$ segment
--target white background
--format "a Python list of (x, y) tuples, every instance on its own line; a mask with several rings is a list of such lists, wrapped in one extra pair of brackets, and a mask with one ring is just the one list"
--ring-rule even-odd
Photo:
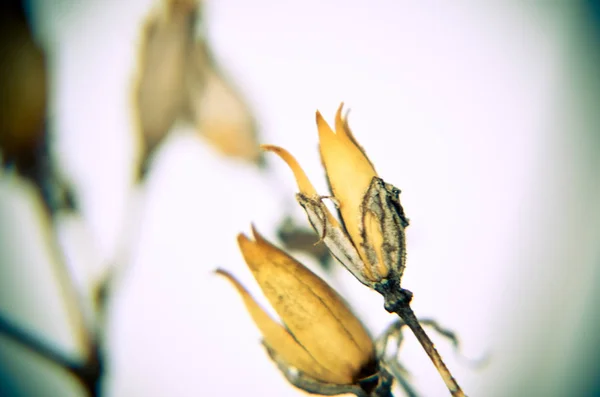
[[(542, 396), (589, 395), (588, 384), (597, 374), (597, 292), (592, 290), (598, 279), (599, 198), (597, 113), (598, 82), (591, 79), (599, 58), (586, 47), (581, 11), (574, 5), (541, 2), (415, 6), (403, 1), (285, 2), (222, 0), (207, 2), (204, 24), (217, 56), (249, 100), (261, 125), (261, 141), (286, 147), (298, 158), (320, 192), (327, 193), (318, 155), (314, 112), (318, 108), (330, 123), (341, 100), (352, 110), (349, 123), (382, 177), (402, 190), (401, 200), (412, 223), (408, 230), (408, 263), (402, 285), (414, 293), (413, 308), (419, 317), (431, 317), (459, 333), (467, 358), (489, 357), (486, 366), (475, 370), (462, 363), (443, 339), (433, 338), (462, 387), (471, 396)], [(177, 128), (154, 159), (148, 185), (133, 192), (130, 183), (135, 148), (132, 129), (131, 90), (140, 24), (152, 5), (151, 0), (112, 1), (33, 1), (38, 33), (51, 54), (54, 89), (50, 113), (57, 161), (78, 189), (83, 217), (63, 216), (59, 228), (79, 288), (88, 290), (114, 255), (132, 238), (110, 303), (105, 334), (109, 366), (103, 389), (108, 396), (302, 395), (287, 384), (260, 347), (260, 336), (231, 286), (211, 273), (217, 267), (229, 268), (262, 300), (235, 244), (236, 233), (249, 231), (250, 221), (273, 240), (278, 222), (290, 211), (303, 223), (305, 218), (292, 200), (297, 187), (282, 161), (269, 156), (270, 173), (219, 156), (190, 129)], [(6, 174), (0, 178), (0, 310), (69, 352), (77, 352), (42, 238), (47, 225), (40, 222), (35, 195), (23, 183)], [(0, 361), (8, 373), (0, 391), (21, 390), (21, 395), (54, 396), (81, 395), (77, 385), (59, 370), (40, 362), (0, 337)], [(328, 280), (344, 295), (375, 335), (394, 319), (383, 308), (380, 296), (366, 289), (338, 266)], [(444, 385), (414, 338), (408, 337), (401, 357), (422, 396), (447, 396)]]

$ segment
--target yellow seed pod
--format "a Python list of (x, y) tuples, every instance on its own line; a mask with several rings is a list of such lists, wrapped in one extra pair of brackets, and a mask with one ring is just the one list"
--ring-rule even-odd
[(339, 223), (322, 202), (323, 197), (319, 196), (294, 157), (282, 148), (270, 145), (262, 145), (263, 149), (274, 152), (285, 161), (294, 173), (300, 192), (297, 196), (298, 201), (305, 211), (312, 225), (333, 255), (364, 284), (374, 289), (391, 278), (398, 284), (405, 265), (405, 242), (404, 229), (409, 225), (399, 200), (399, 190), (378, 177), (372, 164), (350, 130), (347, 119), (342, 116), (343, 103), (336, 112), (334, 132), (317, 110), (316, 119), (319, 135), (321, 157), (332, 192), (334, 202), (338, 209), (343, 225)]
[[(267, 334), (263, 329), (267, 328), (266, 314), (252, 316), (265, 337), (265, 342), (280, 356), (291, 365), (321, 381), (337, 384), (353, 384), (364, 375), (364, 369), (370, 366), (375, 359), (373, 342), (368, 332), (347, 306), (341, 297), (321, 279), (300, 263), (267, 241), (253, 229), (254, 241), (242, 234), (238, 235), (238, 243), (247, 264), (265, 295), (289, 331), (290, 337), (297, 342), (318, 365), (310, 370), (305, 369), (309, 364), (296, 349), (292, 353), (276, 347), (284, 337), (280, 335), (276, 337), (271, 333)], [(251, 313), (257, 310), (254, 305), (246, 303)], [(248, 302), (248, 297), (243, 299)]]
[(218, 269), (217, 273), (228, 279), (234, 286), (242, 298), (247, 309), (258, 328), (263, 336), (265, 344), (272, 349), (289, 365), (294, 367), (317, 380), (331, 382), (336, 379), (336, 374), (332, 373), (320, 365), (294, 338), (283, 326), (271, 318), (265, 310), (261, 308), (258, 304), (236, 278), (226, 271)]

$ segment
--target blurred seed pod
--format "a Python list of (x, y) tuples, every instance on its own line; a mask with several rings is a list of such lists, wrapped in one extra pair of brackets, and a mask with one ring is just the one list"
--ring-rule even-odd
[(0, 6), (0, 145), (4, 165), (14, 163), (19, 170), (32, 168), (38, 152), (44, 141), (44, 124), (46, 112), (47, 96), (47, 74), (45, 54), (35, 41), (29, 28), (21, 2), (3, 2)]
[(257, 124), (248, 104), (241, 94), (225, 76), (223, 72), (214, 59), (206, 42), (199, 39), (196, 43), (186, 71), (186, 102), (184, 110), (184, 116), (195, 125), (198, 132), (211, 145), (224, 155), (263, 165), (263, 156), (259, 147), (257, 132)]
[(164, 0), (155, 11), (150, 14), (142, 30), (137, 78), (134, 95), (135, 108), (142, 145), (142, 161), (144, 165), (154, 149), (163, 139), (172, 127), (181, 111), (184, 99), (185, 73), (189, 57), (193, 47), (195, 29), (198, 17), (198, 0)]
[(224, 75), (211, 53), (209, 46), (203, 36), (195, 37), (196, 26), (201, 17), (202, 3), (195, 0), (164, 0), (159, 8), (150, 14), (142, 32), (141, 39), (137, 83), (135, 87), (135, 105), (142, 148), (141, 177), (145, 171), (149, 158), (154, 150), (166, 136), (177, 120), (181, 119), (194, 125), (200, 135), (217, 150), (226, 156), (242, 159), (259, 165), (263, 165), (263, 157), (258, 143), (256, 122), (245, 99)]

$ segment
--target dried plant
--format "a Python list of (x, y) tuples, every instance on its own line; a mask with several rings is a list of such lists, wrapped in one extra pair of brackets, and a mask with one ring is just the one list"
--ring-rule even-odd
[(148, 16), (141, 32), (137, 76), (134, 88), (134, 107), (136, 114), (138, 138), (142, 147), (138, 177), (143, 177), (153, 152), (167, 136), (177, 122), (184, 122), (194, 126), (199, 136), (225, 156), (241, 159), (258, 165), (262, 164), (262, 155), (258, 145), (256, 121), (245, 99), (229, 80), (216, 60), (203, 32), (199, 28), (204, 4), (197, 0), (164, 0)]
[[(404, 231), (409, 224), (399, 200), (399, 190), (378, 177), (372, 164), (354, 138), (339, 106), (334, 133), (317, 111), (321, 154), (332, 192), (331, 196), (319, 195), (295, 159), (284, 149), (273, 146), (263, 146), (279, 155), (292, 168), (300, 191), (296, 196), (323, 245), (311, 248), (312, 240), (294, 225), (279, 232), (288, 247), (310, 252), (324, 264), (330, 253), (364, 284), (384, 295), (386, 310), (396, 313), (402, 318), (390, 326), (383, 336), (374, 340), (343, 299), (325, 282), (297, 261), (253, 231), (254, 241), (243, 235), (238, 236), (238, 243), (248, 266), (286, 327), (271, 319), (234, 277), (224, 270), (217, 271), (232, 282), (262, 333), (267, 352), (290, 383), (305, 391), (327, 395), (351, 393), (361, 397), (391, 396), (392, 382), (397, 380), (410, 397), (415, 395), (396, 356), (386, 357), (385, 348), (394, 337), (400, 347), (403, 327), (408, 326), (419, 339), (454, 396), (465, 395), (445, 366), (410, 307), (412, 293), (402, 288), (400, 282), (406, 259)], [(209, 144), (223, 154), (255, 164), (262, 164), (254, 118), (245, 100), (225, 76), (203, 35), (197, 36), (197, 26), (203, 5), (196, 0), (163, 0), (159, 9), (151, 13), (143, 30), (135, 97), (139, 132), (143, 142), (143, 159), (139, 174), (143, 175), (149, 156), (168, 134), (176, 122), (182, 120), (192, 123)], [(47, 70), (43, 52), (33, 40), (21, 9), (15, 14), (7, 8), (1, 27), (18, 39), (5, 40), (7, 36), (2, 34), (3, 61), (1, 79), (2, 99), (11, 98), (10, 107), (3, 106), (0, 121), (0, 146), (3, 166), (14, 165), (19, 173), (35, 183), (45, 203), (44, 224), (50, 231), (49, 243), (55, 255), (54, 261), (72, 326), (82, 353), (78, 358), (66, 355), (0, 314), (0, 332), (33, 352), (68, 371), (82, 384), (88, 395), (98, 397), (104, 368), (104, 354), (102, 340), (104, 300), (98, 299), (92, 317), (86, 314), (51, 227), (55, 211), (64, 208), (76, 209), (68, 195), (56, 199), (57, 184), (50, 173), (46, 121)], [(323, 204), (325, 198), (332, 199), (339, 211), (339, 221)], [(456, 343), (456, 338), (431, 321), (424, 321), (430, 326)], [(110, 292), (107, 286), (113, 280), (109, 277), (99, 285), (100, 292)]]
[[(265, 150), (274, 152), (284, 160), (293, 172), (300, 192), (295, 197), (305, 211), (312, 226), (333, 256), (349, 270), (361, 283), (383, 295), (385, 309), (400, 316), (403, 324), (410, 328), (426, 351), (453, 396), (465, 396), (462, 390), (449, 371), (410, 307), (412, 292), (401, 287), (401, 278), (406, 264), (405, 230), (409, 223), (399, 199), (400, 190), (379, 178), (373, 165), (355, 139), (348, 125), (347, 117), (342, 117), (343, 103), (336, 113), (334, 133), (318, 111), (316, 117), (320, 141), (320, 153), (332, 194), (328, 196), (319, 195), (294, 157), (284, 149), (270, 145), (262, 146)], [(339, 338), (342, 344), (345, 336), (333, 326), (324, 331), (321, 318), (301, 308), (303, 300), (310, 300), (310, 287), (324, 284), (319, 278), (306, 276), (295, 281), (307, 289), (305, 294), (298, 294), (296, 289), (278, 286), (279, 279), (276, 275), (268, 279), (261, 277), (271, 269), (292, 273), (302, 265), (290, 259), (277, 262), (276, 257), (288, 257), (279, 250), (277, 255), (262, 253), (259, 261), (259, 248), (250, 257), (245, 246), (241, 244), (242, 251), (247, 262), (261, 286), (278, 312), (290, 313), (297, 310), (306, 315), (302, 329), (312, 330), (327, 340)], [(280, 356), (265, 335), (265, 343), (270, 353), (291, 383), (307, 391), (323, 394), (340, 394), (351, 390), (335, 386), (361, 385), (360, 381), (377, 376), (376, 389), (360, 389), (354, 393), (378, 396), (389, 392), (388, 377), (383, 365), (374, 364), (370, 373), (358, 371), (365, 362), (355, 358), (353, 376), (337, 382), (322, 389), (313, 385), (315, 380), (320, 380), (311, 369), (293, 364), (293, 360)], [(323, 203), (324, 198), (331, 199), (339, 211), (339, 222)], [(296, 307), (285, 310), (277, 309), (278, 302), (287, 299), (293, 301)], [(342, 371), (345, 365), (338, 361), (328, 368), (333, 371)], [(347, 318), (348, 324), (358, 321), (354, 318), (334, 316), (339, 320)], [(312, 354), (309, 346), (298, 340), (307, 353)], [(310, 379), (309, 386), (296, 379)], [(335, 358), (335, 352), (329, 350), (329, 359)], [(266, 243), (262, 240), (256, 247), (264, 247)], [(256, 273), (258, 268), (265, 269), (263, 273)], [(270, 295), (276, 290), (278, 294)], [(290, 377), (292, 371), (296, 376)]]
[(338, 394), (355, 390), (357, 395), (389, 396), (390, 375), (378, 365), (373, 341), (366, 329), (339, 295), (321, 279), (300, 263), (267, 241), (253, 228), (254, 242), (242, 234), (238, 236), (238, 243), (247, 264), (258, 283), (283, 322), (285, 327), (274, 321), (251, 297), (235, 278), (224, 270), (217, 271), (230, 280), (241, 295), (248, 310), (264, 337), (263, 342), (271, 356), (291, 383), (304, 390), (322, 394)]
[[(45, 232), (59, 286), (79, 355), (67, 354), (45, 341), (43, 335), (36, 335), (0, 312), (0, 333), (36, 355), (63, 369), (75, 377), (89, 396), (101, 395), (100, 385), (105, 369), (105, 355), (103, 343), (105, 304), (117, 271), (122, 271), (122, 264), (113, 265), (92, 288), (98, 288), (90, 294), (96, 298), (91, 313), (83, 303), (82, 292), (78, 290), (53, 228), (56, 215), (64, 209), (77, 213), (73, 194), (58, 177), (51, 161), (52, 154), (47, 129), (47, 110), (49, 71), (45, 51), (35, 40), (25, 14), (23, 2), (6, 2), (0, 8), (0, 161), (3, 168), (14, 169), (17, 175), (33, 183), (44, 204), (40, 221)], [(161, 0), (157, 8), (151, 11), (141, 30), (140, 50), (134, 90), (134, 109), (143, 152), (138, 176), (143, 176), (152, 153), (164, 140), (178, 120), (186, 120), (197, 126), (206, 141), (227, 155), (258, 163), (261, 156), (257, 141), (254, 119), (246, 102), (227, 80), (211, 53), (210, 47), (203, 35), (196, 35), (203, 4), (197, 0)], [(227, 117), (233, 108), (236, 118)], [(235, 148), (228, 144), (229, 139), (236, 142)]]

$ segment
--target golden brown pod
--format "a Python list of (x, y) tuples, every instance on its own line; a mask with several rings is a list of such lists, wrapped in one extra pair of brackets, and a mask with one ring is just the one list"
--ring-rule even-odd
[(343, 224), (339, 223), (322, 202), (323, 197), (319, 196), (296, 160), (284, 149), (264, 144), (263, 149), (277, 153), (288, 165), (294, 173), (300, 192), (297, 199), (306, 212), (311, 223), (334, 256), (364, 284), (372, 288), (391, 277), (397, 280), (401, 277), (405, 264), (405, 244), (404, 229), (409, 225), (399, 201), (399, 190), (378, 177), (373, 165), (357, 142), (349, 128), (347, 121), (342, 115), (343, 103), (336, 112), (335, 133), (317, 110), (316, 121), (318, 127), (321, 157), (332, 192), (332, 198), (339, 211)]
[(199, 39), (195, 44), (186, 71), (185, 114), (195, 127), (198, 133), (211, 145), (223, 155), (244, 160), (256, 164), (262, 164), (262, 154), (259, 148), (256, 121), (247, 102), (240, 92), (225, 75), (211, 53), (207, 43)]
[[(337, 384), (354, 384), (359, 378), (364, 377), (366, 368), (371, 368), (375, 359), (373, 342), (368, 332), (347, 306), (341, 297), (321, 279), (300, 263), (267, 241), (253, 229), (254, 241), (242, 234), (238, 235), (238, 243), (247, 264), (265, 295), (277, 313), (287, 329), (280, 330), (273, 325), (271, 319), (251, 299), (245, 290), (229, 276), (243, 298), (253, 318), (263, 333), (266, 344), (289, 365), (320, 381)], [(289, 338), (282, 336), (281, 330), (289, 334)], [(281, 341), (287, 338), (284, 349)], [(304, 357), (311, 357), (313, 361), (308, 360)], [(299, 346), (294, 345), (291, 341), (295, 341)]]

